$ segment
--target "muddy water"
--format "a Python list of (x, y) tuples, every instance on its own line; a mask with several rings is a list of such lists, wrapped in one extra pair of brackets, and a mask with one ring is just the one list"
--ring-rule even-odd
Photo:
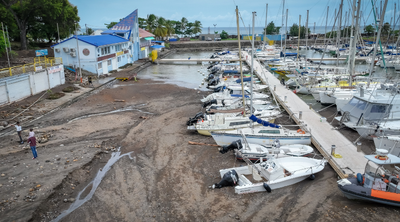
[[(209, 66), (209, 63), (199, 64), (195, 62), (189, 63), (184, 63), (162, 64), (151, 66), (143, 70), (138, 73), (138, 77), (148, 79), (159, 80), (180, 86), (195, 89), (193, 88), (199, 89), (203, 91), (207, 91), (206, 85), (201, 85), (202, 80), (204, 83), (204, 78), (208, 76), (208, 72), (206, 68)], [(181, 52), (169, 56), (168, 59), (175, 59), (189, 58), (193, 59), (197, 58), (200, 59), (209, 58), (213, 52)]]

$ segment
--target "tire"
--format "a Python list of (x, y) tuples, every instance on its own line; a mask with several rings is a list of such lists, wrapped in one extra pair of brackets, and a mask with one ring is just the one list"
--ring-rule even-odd
[(268, 193), (272, 193), (270, 192), (272, 191), (269, 185), (265, 183), (263, 183), (263, 187), (265, 188)]

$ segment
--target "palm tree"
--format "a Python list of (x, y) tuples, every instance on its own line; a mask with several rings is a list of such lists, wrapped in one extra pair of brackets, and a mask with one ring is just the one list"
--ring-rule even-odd
[(196, 36), (197, 33), (201, 33), (202, 31), (202, 25), (200, 21), (196, 20), (194, 23), (193, 28), (193, 32)]
[(166, 20), (165, 25), (166, 30), (167, 28), (167, 36), (169, 36), (173, 34), (175, 34), (174, 23), (174, 22), (170, 20)]
[(153, 34), (157, 37), (165, 37), (167, 36), (167, 32), (168, 32), (167, 28), (165, 27), (166, 21), (163, 17), (158, 17), (160, 18), (157, 18), (155, 26), (154, 32)]
[(185, 33), (185, 30), (187, 26), (188, 21), (184, 16), (181, 20), (181, 27), (182, 33)]
[(151, 14), (147, 16), (146, 23), (147, 24), (146, 29), (147, 31), (152, 32), (155, 30), (156, 24), (157, 16), (153, 15), (155, 14)]

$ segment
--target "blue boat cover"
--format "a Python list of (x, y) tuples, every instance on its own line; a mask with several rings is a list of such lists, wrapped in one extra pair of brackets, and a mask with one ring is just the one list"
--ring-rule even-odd
[(269, 121), (265, 121), (261, 119), (260, 119), (253, 115), (252, 115), (248, 118), (254, 122), (256, 122), (264, 126), (269, 127), (276, 128), (280, 128), (281, 126), (271, 123), (267, 122)]
[(240, 72), (237, 70), (224, 70), (224, 73), (231, 73), (236, 74)]
[[(243, 78), (244, 83), (245, 82), (247, 82), (251, 81), (251, 77), (246, 77), (248, 78)], [(236, 83), (240, 83), (241, 82), (241, 78), (240, 78), (236, 80)]]
[[(242, 97), (242, 95), (238, 94), (231, 94), (232, 97)], [(251, 98), (247, 95), (245, 95), (245, 98)]]

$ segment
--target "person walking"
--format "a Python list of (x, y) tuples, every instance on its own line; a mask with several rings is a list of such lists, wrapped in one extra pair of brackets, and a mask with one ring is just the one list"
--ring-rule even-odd
[(30, 131), (28, 141), (29, 144), (32, 152), (33, 154), (33, 158), (31, 159), (36, 159), (38, 157), (36, 149), (36, 139), (34, 135), (33, 129), (30, 129)]
[(24, 143), (21, 136), (22, 131), (22, 127), (20, 126), (20, 122), (17, 122), (16, 125), (11, 124), (13, 125), (11, 126), (15, 126), (16, 130), (20, 140), (20, 143), (23, 144)]
[(93, 83), (92, 82), (92, 76), (88, 76), (88, 82), (89, 84), (87, 85), (94, 87)]

